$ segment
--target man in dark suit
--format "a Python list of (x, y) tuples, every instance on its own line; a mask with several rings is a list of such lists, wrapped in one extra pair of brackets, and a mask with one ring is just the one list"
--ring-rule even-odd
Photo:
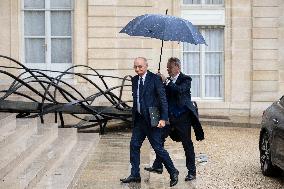
[[(164, 165), (170, 175), (170, 186), (176, 185), (178, 181), (178, 176), (179, 172), (174, 166), (172, 161), (167, 151), (164, 149), (161, 134), (162, 134), (161, 130), (165, 125), (165, 121), (168, 120), (168, 106), (164, 87), (161, 78), (157, 75), (147, 70), (148, 66), (147, 59), (143, 57), (139, 57), (134, 60), (134, 68), (137, 75), (132, 78), (133, 109), (132, 110), (133, 122), (134, 128), (133, 126), (132, 137), (130, 143), (130, 154), (131, 172), (130, 176), (124, 179), (121, 179), (121, 182), (125, 183), (136, 182), (141, 182), (140, 171), (139, 167), (140, 163), (140, 148), (147, 135), (149, 141), (157, 156)], [(159, 110), (160, 114), (160, 118), (158, 124), (152, 127), (150, 118), (149, 108), (155, 107)]]
[[(169, 118), (170, 126), (164, 128), (164, 139), (174, 130), (178, 136), (182, 143), (185, 152), (186, 160), (186, 166), (188, 170), (188, 174), (185, 178), (185, 181), (196, 179), (196, 175), (195, 156), (194, 147), (191, 138), (191, 124), (194, 128), (195, 134), (197, 140), (204, 140), (204, 134), (200, 123), (198, 118), (198, 114), (196, 108), (193, 104), (191, 100), (191, 93), (190, 89), (192, 80), (190, 76), (187, 76), (181, 73), (181, 64), (179, 59), (173, 57), (168, 60), (167, 67), (168, 73), (170, 77), (167, 80), (161, 75), (164, 80), (169, 109)], [(145, 170), (161, 174), (163, 170), (160, 158), (157, 155), (152, 167), (145, 168)]]

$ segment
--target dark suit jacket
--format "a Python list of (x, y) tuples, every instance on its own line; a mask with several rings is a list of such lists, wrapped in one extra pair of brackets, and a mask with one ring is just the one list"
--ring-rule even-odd
[(191, 90), (190, 92), (191, 86), (191, 81), (192, 81), (191, 77), (186, 75), (182, 73), (181, 72), (175, 83), (170, 82), (166, 87), (166, 93), (169, 94), (169, 93), (174, 94), (177, 105), (181, 108), (185, 106), (189, 111), (191, 114), (191, 123), (194, 129), (196, 138), (198, 140), (203, 140), (204, 138), (204, 133), (198, 116), (197, 107), (194, 106), (192, 101), (191, 100)]
[[(160, 76), (157, 75), (147, 70), (147, 74), (144, 82), (144, 86), (141, 99), (142, 97), (143, 108), (140, 110), (142, 115), (146, 118), (146, 120), (150, 126), (150, 122), (149, 107), (158, 107), (158, 108), (160, 112), (160, 119), (163, 120), (168, 120), (168, 105), (164, 87), (162, 82)], [(137, 109), (137, 96), (138, 82), (139, 76), (137, 75), (132, 78), (132, 91), (133, 101), (132, 116), (134, 122), (135, 120), (135, 116)]]

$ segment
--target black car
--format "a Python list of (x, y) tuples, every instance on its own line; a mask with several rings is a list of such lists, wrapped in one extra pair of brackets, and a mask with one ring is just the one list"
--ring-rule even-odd
[(284, 170), (284, 95), (279, 100), (275, 102), (270, 106), (263, 112), (259, 142), (260, 158), (261, 168), (263, 175), (268, 176), (276, 176), (281, 174), (282, 170)]

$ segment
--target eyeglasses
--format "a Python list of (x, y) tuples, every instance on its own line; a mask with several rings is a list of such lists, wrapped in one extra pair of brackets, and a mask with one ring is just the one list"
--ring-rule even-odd
[(134, 65), (133, 67), (134, 69), (139, 68), (140, 69), (144, 67), (141, 65), (137, 65), (139, 66)]

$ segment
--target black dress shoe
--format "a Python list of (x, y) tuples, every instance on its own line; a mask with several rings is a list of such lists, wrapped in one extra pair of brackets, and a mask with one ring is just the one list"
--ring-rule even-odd
[(144, 170), (155, 173), (160, 174), (162, 174), (163, 170), (164, 169), (150, 167), (145, 167)]
[(190, 174), (189, 174), (185, 177), (185, 181), (190, 181), (196, 179), (196, 175)]
[(119, 180), (123, 183), (129, 183), (133, 182), (140, 183), (141, 181), (141, 177), (134, 177), (130, 175), (129, 177), (122, 179)]
[(179, 172), (180, 171), (176, 170), (175, 173), (173, 173), (170, 177), (171, 181), (170, 179), (170, 187), (175, 186), (178, 182), (178, 178)]

